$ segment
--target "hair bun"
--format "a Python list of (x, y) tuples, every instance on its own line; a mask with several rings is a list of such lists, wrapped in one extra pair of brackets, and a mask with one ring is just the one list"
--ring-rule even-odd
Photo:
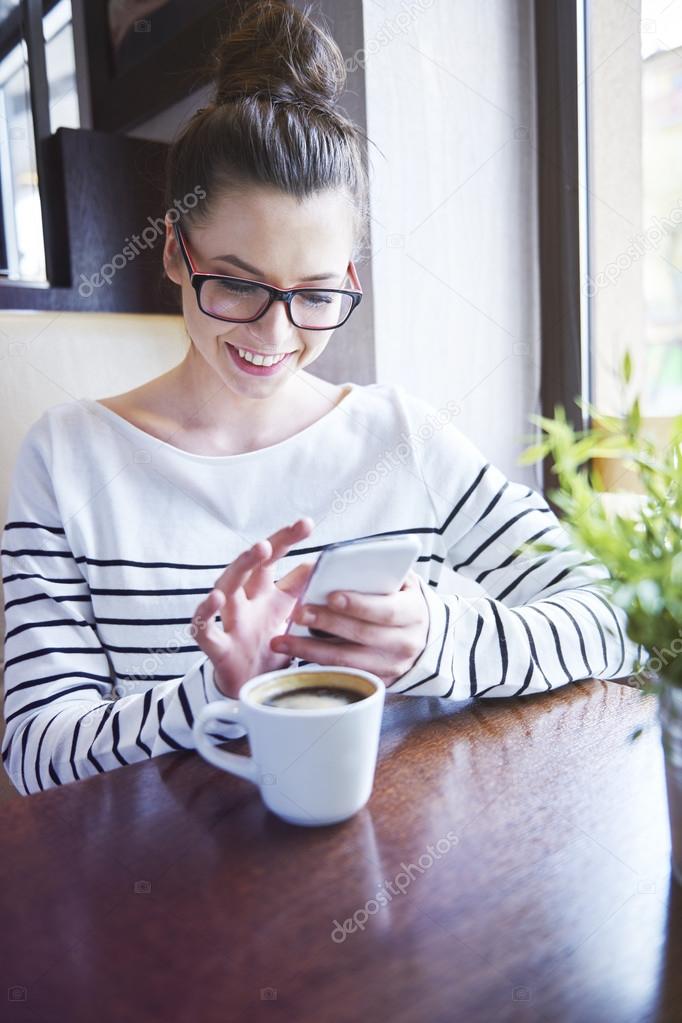
[(264, 97), (274, 102), (307, 104), (313, 106), (333, 107), (342, 91), (346, 80), (346, 70), (342, 53), (333, 39), (309, 17), (310, 4), (301, 11), (285, 0), (254, 0), (243, 10), (234, 26), (224, 35), (213, 54), (212, 75), (216, 83), (214, 104), (222, 105), (247, 97)]

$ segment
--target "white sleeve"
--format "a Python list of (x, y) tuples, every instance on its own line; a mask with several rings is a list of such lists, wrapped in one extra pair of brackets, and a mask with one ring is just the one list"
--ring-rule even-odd
[[(535, 693), (585, 678), (611, 679), (629, 675), (639, 668), (642, 648), (627, 637), (625, 612), (609, 601), (595, 581), (610, 577), (606, 567), (571, 546), (570, 538), (542, 496), (530, 488), (507, 479), (453, 424), (447, 423), (417, 453), (419, 470), (435, 513), (445, 562), (456, 572), (484, 587), (484, 597), (442, 594), (420, 580), (430, 619), (426, 646), (411, 668), (388, 688), (394, 692), (462, 699), (483, 696), (506, 696)], [(553, 546), (551, 553), (519, 553), (519, 545), (532, 539)]]
[[(2, 568), (6, 630), (4, 642), (4, 734), (1, 751), (4, 767), (19, 793), (28, 794), (76, 780), (174, 750), (193, 749), (192, 727), (195, 715), (206, 703), (225, 698), (215, 684), (212, 662), (203, 654), (183, 677), (158, 683), (147, 691), (115, 698), (115, 680), (108, 656), (99, 639), (88, 585), (71, 551), (55, 497), (39, 426), (35, 423), (21, 445), (11, 481), (7, 520), (2, 535)], [(218, 740), (245, 734), (240, 726), (226, 726)]]

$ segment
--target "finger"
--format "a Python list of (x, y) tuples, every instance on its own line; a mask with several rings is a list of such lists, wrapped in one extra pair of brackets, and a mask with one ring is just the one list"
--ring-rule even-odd
[(390, 646), (394, 638), (393, 633), (399, 638), (404, 630), (400, 627), (378, 625), (332, 611), (321, 605), (305, 605), (295, 609), (292, 616), (293, 620), (311, 629), (318, 629), (360, 645), (385, 649)]
[(250, 548), (240, 554), (223, 572), (215, 582), (214, 587), (223, 591), (226, 596), (235, 591), (247, 581), (254, 568), (270, 555), (270, 546), (268, 541), (260, 540)]
[(223, 592), (214, 588), (198, 606), (191, 621), (190, 632), (201, 649), (214, 661), (225, 654), (228, 643), (225, 632), (215, 621), (215, 614), (220, 610), (225, 600)]
[[(390, 626), (403, 626), (412, 624), (420, 618), (420, 592), (410, 584), (405, 588), (390, 594), (367, 594), (349, 590), (332, 591), (328, 596), (326, 603), (330, 608), (347, 616), (377, 625)], [(337, 597), (346, 598), (342, 606), (337, 604)]]
[(289, 551), (292, 546), (309, 534), (313, 527), (313, 520), (308, 517), (300, 519), (270, 535), (268, 539), (272, 549), (270, 556), (264, 559), (254, 571), (245, 585), (245, 592), (250, 599), (261, 593), (269, 591), (274, 580), (276, 562)]
[(298, 598), (303, 592), (315, 566), (315, 562), (300, 564), (284, 576), (277, 580), (275, 585), (281, 590), (293, 597)]
[(315, 526), (311, 517), (305, 516), (271, 534), (268, 539), (272, 546), (272, 552), (267, 561), (275, 562), (287, 552), (292, 545), (309, 536)]
[(327, 664), (342, 667), (355, 668), (371, 672), (381, 677), (391, 672), (389, 660), (380, 650), (372, 650), (367, 647), (348, 643), (336, 643), (330, 640), (320, 640), (288, 635), (284, 637), (272, 637), (271, 647), (278, 651), (284, 648), (278, 642), (283, 639), (286, 646), (286, 652), (293, 658), (300, 658), (309, 662), (319, 664)]

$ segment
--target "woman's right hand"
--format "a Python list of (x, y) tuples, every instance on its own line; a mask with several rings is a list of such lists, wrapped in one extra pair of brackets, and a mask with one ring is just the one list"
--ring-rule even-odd
[[(288, 666), (291, 660), (288, 655), (275, 653), (270, 647), (272, 637), (281, 632), (307, 582), (313, 567), (313, 562), (299, 565), (278, 581), (273, 580), (275, 564), (291, 547), (310, 535), (314, 525), (312, 519), (306, 517), (284, 527), (240, 554), (217, 579), (214, 588), (196, 608), (190, 628), (191, 634), (213, 663), (215, 684), (227, 696), (236, 698), (242, 685), (256, 675)], [(223, 627), (213, 619), (219, 610)]]

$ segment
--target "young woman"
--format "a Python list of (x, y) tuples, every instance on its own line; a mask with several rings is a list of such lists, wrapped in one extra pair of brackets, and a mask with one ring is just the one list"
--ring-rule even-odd
[[(639, 652), (624, 636), (624, 619), (594, 585), (607, 571), (577, 554), (541, 495), (504, 477), (451, 423), (449, 409), (436, 410), (398, 385), (329, 384), (309, 371), (328, 343), (344, 345), (361, 292), (355, 266), (367, 226), (367, 192), (360, 133), (336, 106), (346, 73), (337, 45), (304, 13), (279, 1), (252, 5), (215, 51), (215, 101), (196, 113), (173, 143), (168, 159), (165, 272), (180, 291), (190, 346), (185, 359), (170, 371), (123, 395), (54, 405), (28, 430), (14, 470), (2, 555), (6, 616), (3, 763), (18, 791), (28, 794), (173, 750), (192, 748), (193, 716), (208, 701), (236, 695), (244, 681), (258, 673), (294, 663), (342, 664), (375, 672), (393, 692), (453, 699), (535, 693), (586, 677), (611, 678), (628, 675)], [(284, 638), (285, 627), (318, 552), (340, 539), (406, 533), (418, 536), (423, 552), (402, 589), (389, 595), (339, 594), (339, 601), (295, 612), (340, 639)], [(434, 590), (444, 565), (483, 585), (484, 598), (443, 595)], [(523, 542), (541, 539), (553, 549), (541, 555), (520, 551)], [(233, 724), (222, 737), (244, 734)]]

